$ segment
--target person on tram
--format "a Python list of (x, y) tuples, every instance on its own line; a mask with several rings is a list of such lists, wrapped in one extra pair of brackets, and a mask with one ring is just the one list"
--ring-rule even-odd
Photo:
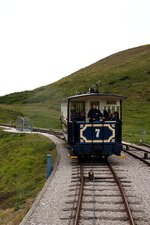
[(100, 117), (101, 119), (103, 115), (102, 114), (100, 110), (96, 108), (98, 106), (94, 103), (93, 103), (91, 108), (88, 113), (89, 122), (99, 121), (100, 119)]

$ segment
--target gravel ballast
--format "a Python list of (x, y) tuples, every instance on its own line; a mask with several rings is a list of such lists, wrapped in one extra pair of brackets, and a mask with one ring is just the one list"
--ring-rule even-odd
[[(131, 156), (127, 154), (125, 154), (126, 158), (124, 159), (119, 159), (114, 156), (110, 157), (109, 161), (111, 162), (113, 167), (114, 167), (116, 172), (119, 176), (126, 176), (128, 181), (131, 181), (130, 186), (131, 187), (123, 187), (126, 191), (126, 193), (132, 194), (136, 197), (132, 200), (131, 198), (131, 203), (137, 201), (139, 207), (143, 212), (144, 219), (146, 219), (148, 223), (143, 223), (139, 221), (139, 225), (146, 224), (150, 224), (150, 167), (141, 162), (137, 159), (135, 159)], [(132, 210), (136, 209), (137, 205), (131, 204), (131, 206)]]

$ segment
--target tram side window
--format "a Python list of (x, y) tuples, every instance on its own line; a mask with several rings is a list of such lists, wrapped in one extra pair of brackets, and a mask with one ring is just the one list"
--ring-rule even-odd
[(77, 102), (71, 102), (71, 106), (70, 110), (71, 114), (71, 121), (85, 121), (85, 102), (81, 101), (79, 102), (75, 101)]

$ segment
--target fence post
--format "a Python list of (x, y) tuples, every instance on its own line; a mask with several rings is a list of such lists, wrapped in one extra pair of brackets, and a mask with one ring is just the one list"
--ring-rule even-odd
[(51, 172), (51, 164), (52, 158), (50, 154), (48, 154), (47, 157), (47, 178), (50, 176)]

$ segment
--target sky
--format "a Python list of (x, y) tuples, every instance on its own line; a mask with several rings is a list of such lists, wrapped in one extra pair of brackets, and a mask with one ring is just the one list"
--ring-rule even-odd
[(150, 0), (12, 0), (0, 0), (0, 95), (4, 95), (9, 93), (27, 90), (31, 90), (56, 81), (64, 77), (103, 58), (120, 51), (141, 45), (150, 44)]

